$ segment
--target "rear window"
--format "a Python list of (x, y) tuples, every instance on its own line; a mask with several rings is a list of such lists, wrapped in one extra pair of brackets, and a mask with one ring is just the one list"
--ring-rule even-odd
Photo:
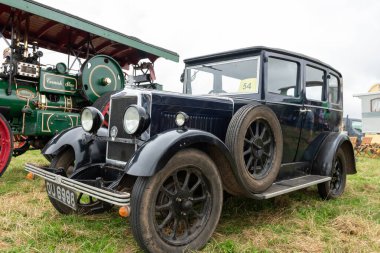
[(331, 103), (338, 104), (339, 102), (340, 86), (338, 77), (337, 77), (334, 75), (330, 75), (329, 82), (329, 99)]

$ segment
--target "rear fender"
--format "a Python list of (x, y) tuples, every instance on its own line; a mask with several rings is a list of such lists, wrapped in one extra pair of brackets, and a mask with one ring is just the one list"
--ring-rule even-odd
[[(106, 142), (104, 141), (93, 140), (85, 141), (85, 135), (90, 136), (90, 134), (84, 131), (82, 127), (78, 126), (78, 127), (71, 128), (63, 131), (59, 134), (53, 137), (42, 150), (42, 154), (50, 161), (55, 156), (59, 153), (66, 149), (70, 148), (74, 151), (75, 155), (75, 164), (74, 169), (78, 168), (90, 163), (105, 163), (106, 146)], [(100, 128), (96, 134), (103, 137), (108, 135), (108, 130), (104, 128)]]
[(356, 174), (356, 169), (355, 160), (353, 148), (348, 136), (341, 133), (333, 132), (328, 135), (323, 142), (318, 152), (313, 161), (312, 170), (312, 174), (330, 176), (335, 156), (339, 148), (342, 148), (345, 155), (346, 161), (346, 166), (347, 174)]

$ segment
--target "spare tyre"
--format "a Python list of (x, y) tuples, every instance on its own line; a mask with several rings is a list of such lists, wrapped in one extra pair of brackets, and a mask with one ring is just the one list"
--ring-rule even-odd
[(237, 167), (237, 175), (246, 190), (252, 193), (261, 193), (270, 187), (275, 180), (279, 172), (282, 160), (283, 146), (283, 138), (280, 124), (274, 112), (265, 105), (249, 104), (239, 109), (234, 115), (231, 120), (227, 131), (226, 140), (226, 144), (235, 160)]

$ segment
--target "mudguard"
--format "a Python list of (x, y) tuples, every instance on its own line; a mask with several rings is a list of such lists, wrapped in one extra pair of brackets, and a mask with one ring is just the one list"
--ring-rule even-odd
[(348, 136), (345, 134), (334, 132), (328, 135), (323, 142), (320, 147), (318, 152), (313, 161), (312, 170), (312, 174), (327, 176), (330, 176), (334, 160), (336, 153), (340, 147), (342, 148), (346, 158), (346, 166), (347, 174), (356, 174), (356, 169), (355, 160), (353, 148)]
[[(63, 131), (59, 134), (53, 137), (42, 150), (42, 153), (49, 161), (56, 155), (60, 152), (68, 148), (72, 148), (75, 154), (75, 164), (74, 169), (76, 169), (90, 163), (105, 163), (106, 145), (106, 141), (100, 141), (87, 138), (84, 138), (85, 135), (90, 136), (90, 134), (85, 132), (81, 126), (71, 128)], [(108, 130), (104, 128), (100, 128), (97, 133), (97, 136), (104, 137), (108, 135)]]
[(125, 169), (127, 174), (138, 176), (151, 176), (160, 171), (174, 154), (183, 149), (190, 147), (195, 147), (199, 149), (203, 149), (208, 145), (218, 148), (225, 157), (227, 157), (228, 162), (233, 166), (233, 161), (228, 149), (220, 139), (211, 133), (195, 129), (188, 129), (186, 130), (169, 130), (155, 136), (141, 146), (127, 164)]

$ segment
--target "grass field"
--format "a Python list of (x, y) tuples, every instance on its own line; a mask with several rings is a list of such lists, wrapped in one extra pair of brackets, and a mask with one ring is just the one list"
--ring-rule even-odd
[[(315, 187), (276, 198), (271, 200), (257, 201), (247, 199), (229, 198), (224, 204), (222, 216), (216, 231), (202, 252), (380, 252), (380, 159), (359, 158), (357, 164), (358, 175), (349, 176), (345, 193), (340, 199), (329, 201), (321, 201)], [(91, 216), (63, 216), (57, 213), (50, 203), (45, 192), (43, 180), (39, 179), (32, 181), (25, 179), (26, 172), (22, 169), (25, 162), (47, 164), (46, 160), (36, 151), (29, 151), (26, 155), (13, 159), (11, 165), (0, 180), (0, 251), (5, 252), (139, 252), (139, 248), (133, 238), (128, 220), (119, 216), (116, 209), (104, 214)]]

